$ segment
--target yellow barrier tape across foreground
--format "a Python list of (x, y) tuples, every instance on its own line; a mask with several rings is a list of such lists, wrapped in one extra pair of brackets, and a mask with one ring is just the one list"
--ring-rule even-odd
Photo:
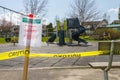
[[(29, 54), (29, 56), (30, 58), (35, 57), (80, 57), (93, 56), (104, 54), (107, 52), (103, 51), (91, 51), (89, 52), (79, 52), (67, 53), (57, 54), (59, 53), (54, 54), (48, 53), (33, 53)], [(0, 53), (0, 60), (5, 60), (15, 58), (22, 56), (26, 56), (24, 55), (29, 53), (29, 51), (27, 50), (12, 50), (14, 51), (4, 52)]]

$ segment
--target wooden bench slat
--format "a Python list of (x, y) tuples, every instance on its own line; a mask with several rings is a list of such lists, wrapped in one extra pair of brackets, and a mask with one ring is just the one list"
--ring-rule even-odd
[[(91, 67), (96, 69), (100, 68), (103, 69), (101, 68), (106, 68), (108, 66), (108, 62), (92, 62), (88, 64), (91, 66)], [(120, 68), (120, 62), (113, 62), (111, 68)]]

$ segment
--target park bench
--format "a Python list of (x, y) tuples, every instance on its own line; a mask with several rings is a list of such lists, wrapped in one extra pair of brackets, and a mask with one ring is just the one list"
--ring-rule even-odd
[(109, 55), (109, 59), (108, 62), (90, 62), (89, 64), (92, 68), (97, 69), (102, 69), (104, 72), (104, 80), (108, 80), (108, 71), (112, 68), (120, 68), (120, 62), (113, 62), (113, 58), (115, 54), (116, 55), (120, 54), (120, 41), (116, 41), (112, 40), (113, 41), (108, 41), (104, 42), (106, 41), (102, 42), (99, 42), (98, 45), (98, 50), (102, 51), (100, 50), (107, 51), (105, 54), (106, 56), (106, 54)]

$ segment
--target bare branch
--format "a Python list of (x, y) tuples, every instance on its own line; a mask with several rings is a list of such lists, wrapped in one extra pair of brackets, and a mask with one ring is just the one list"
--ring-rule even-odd
[(70, 5), (72, 12), (71, 10), (70, 16), (73, 17), (78, 17), (81, 23), (82, 22), (94, 20), (100, 19), (99, 15), (99, 11), (98, 13), (97, 9), (95, 5), (95, 1), (93, 0), (74, 0), (74, 1), (71, 5), (71, 7)]
[(26, 14), (31, 13), (37, 16), (37, 15), (41, 15), (46, 13), (45, 12), (47, 6), (48, 0), (25, 0), (24, 3), (25, 7), (24, 5), (25, 9), (25, 12), (28, 13)]

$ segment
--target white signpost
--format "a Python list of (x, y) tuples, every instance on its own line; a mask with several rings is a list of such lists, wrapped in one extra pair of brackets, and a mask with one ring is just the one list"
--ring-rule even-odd
[[(31, 42), (30, 46), (33, 47), (41, 47), (41, 43), (42, 31), (42, 22), (40, 18), (33, 18), (32, 27), (31, 25), (32, 30), (30, 32), (28, 28), (29, 28), (31, 27), (27, 25), (29, 25), (29, 17), (22, 17), (22, 22), (20, 27), (19, 36), (19, 45), (27, 46), (26, 45), (27, 40), (29, 40), (30, 38)], [(29, 37), (26, 36), (30, 34), (27, 33), (31, 32), (31, 36)]]
[(30, 47), (40, 47), (41, 45), (42, 30), (42, 24), (41, 20), (42, 19), (36, 18), (35, 19), (33, 14), (29, 14), (28, 17), (22, 17), (22, 22), (20, 27), (19, 38), (19, 45), (23, 45), (26, 46), (26, 50), (28, 50), (29, 52), (28, 54), (25, 54), (24, 68), (23, 71), (23, 80), (27, 80), (28, 71), (29, 59), (30, 49)]

